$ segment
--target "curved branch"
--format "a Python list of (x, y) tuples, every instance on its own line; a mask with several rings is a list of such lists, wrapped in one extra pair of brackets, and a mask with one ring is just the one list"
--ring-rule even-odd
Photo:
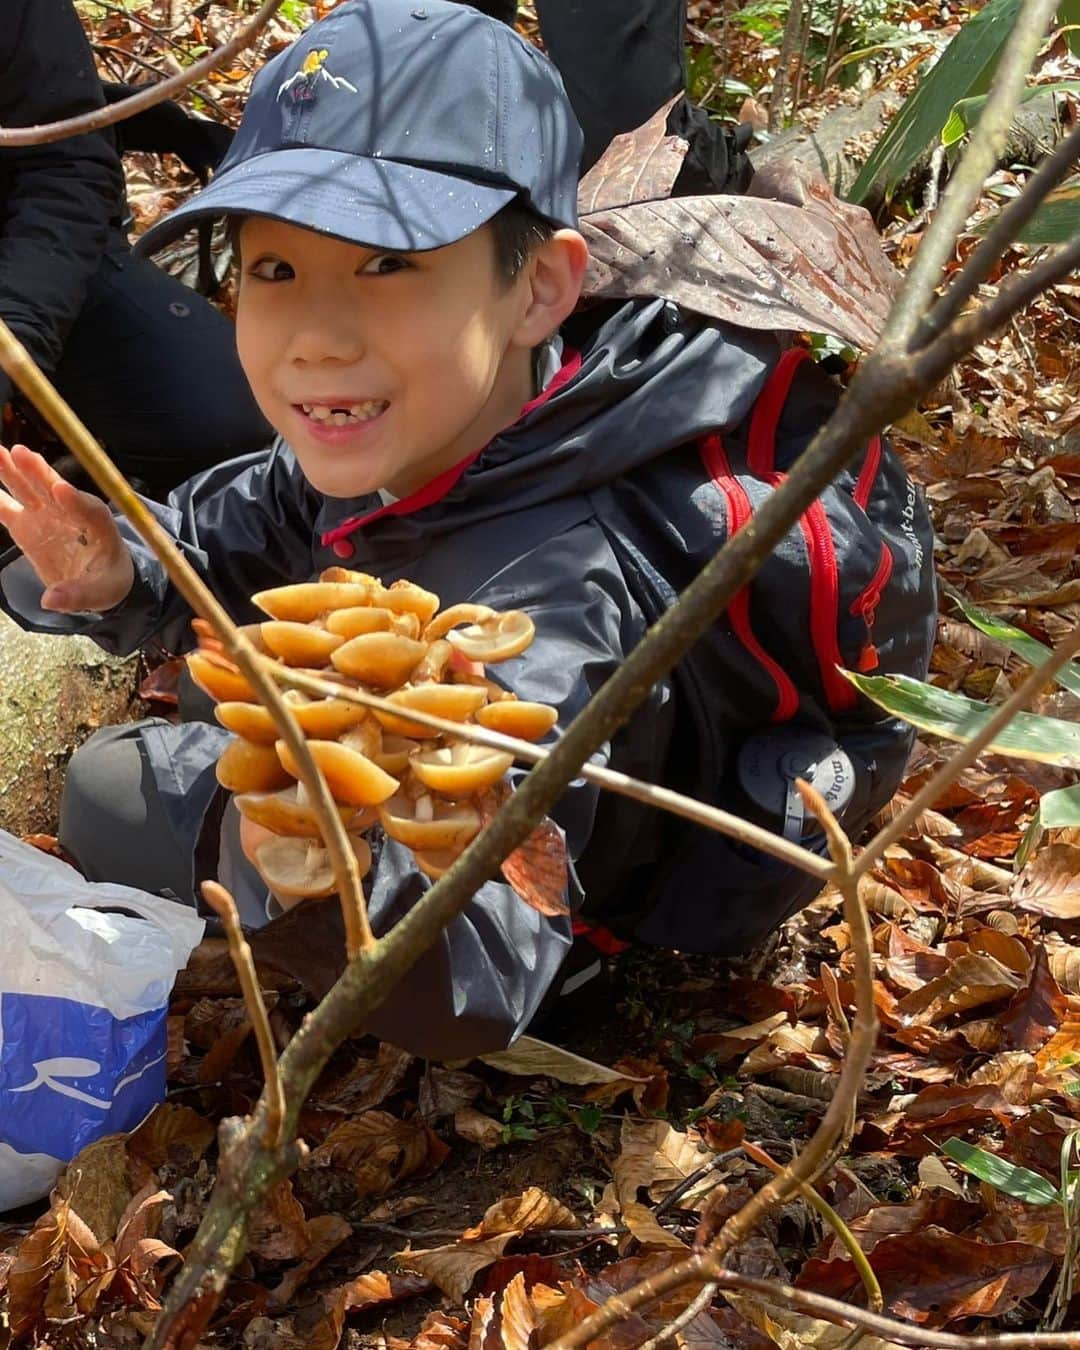
[(931, 226), (921, 240), (883, 334), (880, 346), (908, 351), (941, 282), (943, 271), (955, 248), (956, 240), (981, 192), (985, 180), (995, 167), (1025, 86), (1027, 75), (1044, 37), (1060, 0), (1026, 0), (1017, 16), (997, 70), (988, 100), (962, 159), (948, 185)]
[(990, 228), (966, 261), (939, 301), (934, 305), (914, 334), (911, 346), (918, 348), (943, 331), (975, 293), (1051, 191), (1058, 185), (1080, 157), (1080, 123), (1040, 162), (1020, 193), (999, 212)]
[(42, 372), (6, 323), (0, 318), (0, 365), (62, 439), (101, 490), (114, 502), (152, 548), (167, 575), (192, 610), (207, 620), (271, 714), (296, 761), (304, 787), (309, 791), (339, 887), (350, 957), (374, 944), (355, 855), (323, 775), (313, 759), (305, 737), (277, 685), (266, 672), (252, 644), (236, 628), (224, 608), (187, 561), (175, 543)]
[(232, 59), (252, 43), (280, 7), (284, 0), (264, 0), (262, 7), (229, 41), (200, 59), (187, 69), (116, 103), (62, 120), (28, 127), (0, 128), (0, 148), (21, 147), (47, 144), (108, 127), (166, 101), (206, 76), (210, 71)]
[[(823, 884), (833, 878), (835, 868), (824, 858), (737, 815), (664, 787), (639, 780), (618, 771), (586, 762), (581, 768), (580, 776), (596, 785), (739, 840), (817, 878)], [(474, 724), (457, 722), (410, 708), (409, 718), (454, 739), (513, 754), (517, 760), (538, 765), (548, 757), (549, 749)], [(296, 668), (266, 659), (267, 672), (280, 683), (323, 697), (330, 697), (400, 716), (400, 705), (364, 690), (338, 685)]]

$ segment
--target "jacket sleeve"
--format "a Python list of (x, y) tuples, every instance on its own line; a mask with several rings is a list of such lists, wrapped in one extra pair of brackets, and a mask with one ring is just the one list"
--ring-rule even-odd
[[(40, 146), (0, 148), (0, 313), (47, 372), (57, 366), (66, 335), (83, 305), (90, 279), (99, 267), (111, 222), (119, 223), (123, 214), (124, 191), (121, 164), (110, 133), (106, 130)], [(91, 53), (71, 0), (8, 0), (9, 13), (5, 13), (6, 55), (0, 88), (0, 122), (6, 126), (27, 126), (57, 120), (101, 107), (104, 100)], [(0, 390), (0, 399), (11, 391), (9, 386)]]
[[(555, 977), (572, 941), (570, 918), (545, 918), (526, 905), (505, 881), (488, 881), (369, 1020), (368, 1030), (415, 1053), (437, 1059), (463, 1058), (505, 1047), (526, 1028)], [(531, 647), (518, 658), (489, 668), (489, 674), (524, 699), (548, 702), (559, 709), (558, 729), (566, 727), (644, 633), (645, 620), (629, 594), (600, 529), (591, 522), (573, 528), (516, 561), (470, 597), (499, 609), (520, 608), (532, 615), (537, 631)], [(416, 870), (410, 850), (389, 840), (378, 854), (371, 873), (370, 913), (375, 931), (385, 931), (415, 904), (432, 883)], [(551, 813), (566, 838), (568, 856), (567, 897), (573, 912), (584, 900), (574, 865), (591, 840), (599, 789), (579, 778), (567, 790)], [(660, 689), (652, 695), (658, 715), (639, 717), (630, 733), (643, 760), (654, 763), (665, 715), (666, 695)], [(603, 745), (592, 762), (606, 764), (611, 747)], [(516, 768), (511, 775), (519, 780), (526, 770)]]
[[(193, 477), (174, 491), (164, 505), (146, 500), (145, 504), (238, 624), (261, 618), (250, 602), (252, 593), (276, 584), (307, 579), (311, 571), (311, 535), (318, 501), (303, 479), (290, 451), (279, 441), (270, 450), (227, 462)], [(166, 648), (176, 652), (190, 647), (190, 609), (169, 580), (157, 558), (126, 520), (118, 517), (118, 527), (134, 558), (136, 580), (124, 602), (103, 614), (64, 615), (42, 610), (38, 604), (43, 588), (26, 561), (14, 550), (0, 560), (0, 606), (23, 628), (40, 632), (85, 634), (109, 652), (126, 655), (140, 648), (150, 637), (158, 637)]]

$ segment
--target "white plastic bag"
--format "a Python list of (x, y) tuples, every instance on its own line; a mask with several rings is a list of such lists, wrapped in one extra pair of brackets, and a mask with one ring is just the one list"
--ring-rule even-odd
[[(63, 1167), (89, 1142), (106, 1134), (133, 1129), (165, 1094), (166, 1020), (168, 997), (176, 976), (203, 935), (204, 923), (188, 906), (124, 886), (88, 882), (69, 865), (0, 830), (0, 1212), (45, 1196)], [(131, 914), (100, 912), (119, 907)]]

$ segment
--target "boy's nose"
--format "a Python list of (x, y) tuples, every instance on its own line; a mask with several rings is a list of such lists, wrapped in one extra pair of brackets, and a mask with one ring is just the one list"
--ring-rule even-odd
[(343, 365), (354, 363), (364, 355), (364, 341), (354, 325), (329, 323), (319, 321), (300, 326), (294, 331), (290, 347), (292, 361), (305, 365), (330, 363)]

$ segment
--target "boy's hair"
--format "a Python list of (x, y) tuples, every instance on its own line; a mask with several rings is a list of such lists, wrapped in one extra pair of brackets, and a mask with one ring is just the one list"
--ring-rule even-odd
[[(516, 199), (497, 213), (489, 223), (492, 229), (495, 257), (495, 268), (498, 279), (508, 286), (517, 278), (533, 252), (547, 241), (555, 232), (555, 226), (536, 212), (522, 199)], [(225, 232), (235, 260), (240, 258), (239, 237), (243, 216), (230, 214), (225, 221)]]
[(493, 233), (496, 272), (500, 280), (509, 285), (517, 278), (534, 251), (553, 236), (556, 226), (532, 209), (523, 199), (517, 198), (499, 211), (489, 222)]

